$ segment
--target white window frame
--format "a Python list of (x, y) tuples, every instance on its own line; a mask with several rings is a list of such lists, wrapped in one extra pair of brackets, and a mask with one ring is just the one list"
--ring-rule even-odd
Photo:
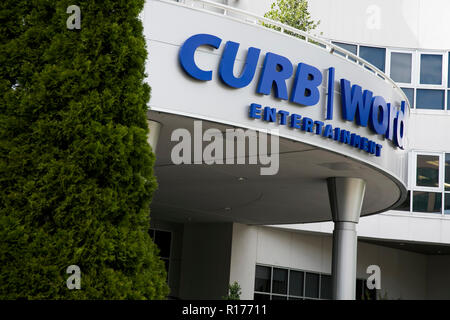
[[(437, 216), (444, 217), (444, 201), (445, 197), (444, 182), (445, 178), (444, 176), (445, 156), (445, 152), (433, 152), (417, 150), (411, 151), (412, 163), (412, 169), (410, 173), (411, 180), (409, 193), (411, 191), (410, 198), (410, 210), (411, 214), (418, 215)], [(429, 187), (417, 186), (417, 155), (422, 155), (439, 156), (439, 173), (438, 171), (439, 187)], [(414, 191), (424, 192), (428, 192), (441, 194), (441, 212), (430, 212), (414, 211), (413, 205), (414, 201)]]
[[(447, 77), (447, 75), (445, 75), (444, 69), (448, 59), (442, 51), (426, 51), (420, 50), (422, 51), (417, 51), (418, 59), (417, 63), (418, 62), (417, 66), (418, 66), (416, 74), (417, 74), (417, 86), (418, 86), (425, 89), (441, 89), (446, 88), (447, 84), (445, 81)], [(441, 74), (441, 84), (424, 84), (420, 82), (421, 58), (422, 55), (440, 55), (442, 59)]]
[(414, 74), (415, 56), (415, 52), (411, 50), (406, 50), (385, 48), (387, 49), (387, 56), (385, 64), (386, 66), (386, 74), (388, 74), (392, 79), (391, 72), (391, 57), (392, 53), (397, 53), (410, 54), (411, 56), (411, 72), (410, 70), (411, 81), (410, 83), (404, 82), (396, 82), (399, 87), (412, 88), (414, 88), (415, 80)]
[[(412, 191), (436, 192), (444, 192), (443, 175), (444, 158), (442, 152), (417, 151), (412, 152), (413, 157), (412, 174)], [(438, 187), (426, 187), (417, 185), (417, 157), (421, 155), (428, 156), (437, 156), (439, 159), (438, 184)]]

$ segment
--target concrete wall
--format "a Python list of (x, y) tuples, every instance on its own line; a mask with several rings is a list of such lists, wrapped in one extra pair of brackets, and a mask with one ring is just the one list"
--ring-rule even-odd
[[(195, 223), (182, 224), (158, 220), (151, 220), (151, 227), (172, 232), (172, 238), (169, 281), (172, 296), (184, 299), (219, 299), (226, 294), (227, 284), (237, 280), (242, 289), (241, 299), (253, 299), (255, 272), (255, 266), (257, 263), (331, 274), (331, 262), (332, 240), (330, 234), (315, 234), (311, 232), (302, 232), (269, 227), (251, 226), (240, 224), (227, 224)], [(357, 277), (361, 279), (367, 278), (366, 270), (369, 265), (375, 264), (381, 267), (381, 296), (387, 295), (387, 299), (450, 299), (450, 272), (450, 256), (428, 256), (390, 248), (359, 242), (358, 246)]]
[[(230, 273), (230, 282), (238, 281), (242, 289), (241, 299), (253, 299), (255, 268), (257, 263), (323, 273), (331, 274), (331, 262), (332, 240), (330, 235), (320, 235), (282, 230), (268, 227), (250, 226), (235, 224), (233, 228), (233, 238)], [(409, 252), (359, 242), (358, 247), (357, 277), (361, 279), (367, 279), (366, 269), (370, 265), (375, 264), (381, 267), (381, 295), (391, 299), (425, 299), (427, 294), (426, 284), (427, 276), (427, 256)]]
[[(309, 8), (313, 20), (321, 22), (316, 34), (322, 32), (324, 36), (335, 40), (348, 41), (374, 45), (415, 48), (446, 49), (450, 48), (450, 39), (447, 35), (450, 25), (447, 13), (450, 9), (450, 2), (446, 0), (398, 0), (394, 1), (384, 0), (348, 0), (344, 1), (328, 0), (308, 0)], [(261, 15), (268, 11), (273, 0), (229, 0), (227, 4)]]
[(450, 256), (429, 256), (428, 261), (427, 288), (427, 298), (436, 300), (437, 299), (450, 299)]
[(180, 299), (220, 299), (227, 294), (230, 269), (231, 251), (232, 224), (228, 223), (186, 223), (184, 226), (183, 239), (183, 248), (181, 268), (180, 295)]
[(394, 249), (376, 245), (359, 242), (358, 247), (357, 278), (364, 279), (368, 277), (366, 270), (369, 265), (379, 265), (381, 272), (381, 296), (390, 299), (420, 299), (422, 300), (427, 298), (427, 256), (402, 250)]

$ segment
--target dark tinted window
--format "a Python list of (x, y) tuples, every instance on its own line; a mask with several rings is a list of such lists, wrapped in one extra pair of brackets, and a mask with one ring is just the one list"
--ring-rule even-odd
[(417, 191), (414, 191), (413, 196), (413, 211), (418, 212), (441, 213), (442, 201), (442, 193)]
[(332, 277), (329, 275), (322, 275), (321, 278), (321, 289), (320, 298), (323, 299), (332, 299)]
[(405, 94), (406, 96), (409, 101), (410, 107), (413, 108), (414, 104), (414, 89), (412, 88), (401, 88)]
[(310, 273), (306, 273), (305, 286), (305, 297), (315, 298), (319, 298), (319, 276), (318, 274)]
[(304, 272), (290, 270), (289, 289), (289, 294), (292, 295), (299, 296), (303, 296), (304, 278)]
[(420, 73), (420, 84), (442, 84), (442, 55), (430, 54), (421, 54)]
[(416, 185), (424, 187), (439, 187), (439, 156), (427, 155), (417, 155), (416, 174)]
[(270, 295), (266, 294), (264, 294), (254, 293), (254, 300), (270, 300)]
[(444, 214), (450, 214), (450, 193), (445, 193), (444, 204)]
[(391, 52), (391, 70), (390, 75), (393, 80), (397, 82), (407, 83), (411, 83), (412, 58), (412, 54), (408, 53), (401, 53)]
[(424, 89), (417, 89), (417, 97), (416, 108), (423, 109), (434, 109), (443, 110), (444, 108), (444, 90)]
[(450, 153), (446, 153), (445, 156), (445, 186), (444, 184), (445, 188), (446, 191), (450, 191)]
[(384, 72), (385, 70), (385, 63), (386, 49), (382, 48), (370, 47), (364, 46), (360, 46), (360, 50), (359, 53), (360, 57), (364, 59), (379, 69)]
[(270, 267), (260, 266), (256, 266), (255, 283), (255, 291), (264, 292), (270, 292), (271, 274), (271, 269)]
[(331, 42), (334, 44), (354, 54), (355, 55), (357, 55), (357, 46), (355, 45), (345, 43), (337, 42)]
[(287, 294), (287, 286), (288, 270), (286, 269), (274, 268), (273, 271), (272, 293), (283, 294)]

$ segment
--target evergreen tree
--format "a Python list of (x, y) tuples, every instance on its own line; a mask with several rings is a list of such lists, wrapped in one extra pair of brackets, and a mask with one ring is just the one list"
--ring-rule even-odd
[[(145, 62), (147, 55), (142, 25), (138, 17), (146, 0), (1, 0), (0, 5), (0, 299), (164, 299), (168, 293), (164, 265), (158, 256), (157, 248), (149, 236), (149, 204), (156, 185), (153, 169), (154, 156), (146, 140), (147, 132), (146, 113), (151, 90), (143, 81)], [(69, 290), (66, 285), (68, 265), (78, 265), (81, 270), (81, 290)], [(66, 22), (70, 15), (66, 11), (71, 4), (81, 8), (81, 30), (67, 30)]]

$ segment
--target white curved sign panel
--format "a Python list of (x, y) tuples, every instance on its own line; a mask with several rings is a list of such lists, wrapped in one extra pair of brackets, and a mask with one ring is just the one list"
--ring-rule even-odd
[(151, 110), (175, 114), (257, 130), (278, 129), (280, 136), (312, 145), (356, 159), (382, 171), (397, 183), (406, 185), (407, 169), (407, 126), (409, 115), (409, 108), (398, 88), (363, 67), (321, 47), (279, 32), (224, 16), (168, 2), (151, 0), (147, 2), (144, 12), (144, 29), (148, 47), (149, 57), (147, 65), (148, 80), (152, 88)]

